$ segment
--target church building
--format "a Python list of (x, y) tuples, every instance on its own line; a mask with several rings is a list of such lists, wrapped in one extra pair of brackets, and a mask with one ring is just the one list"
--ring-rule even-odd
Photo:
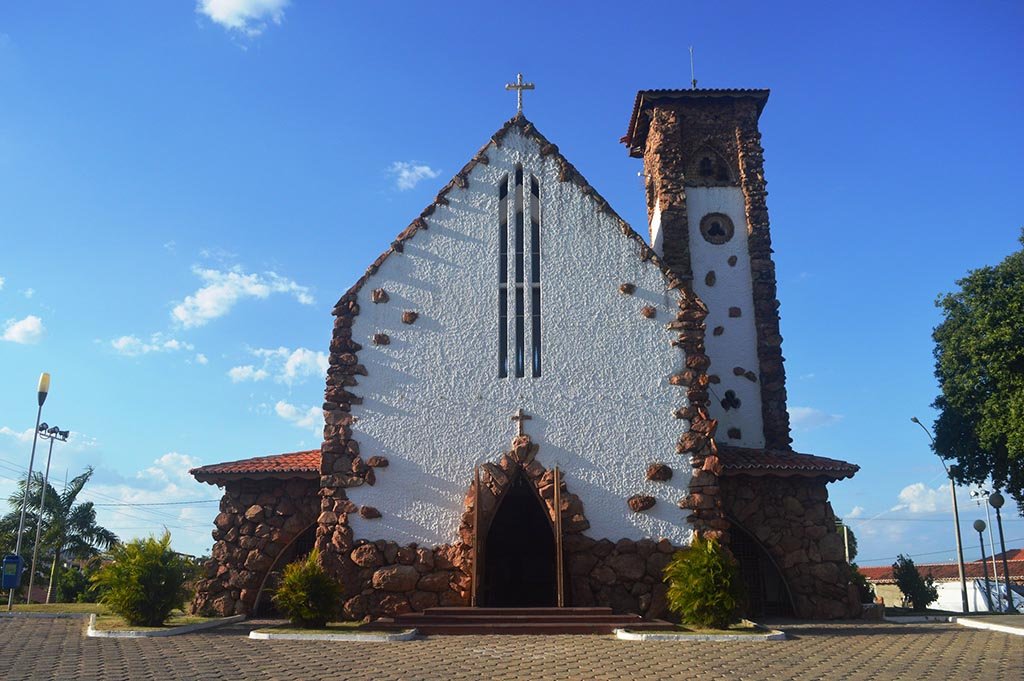
[(319, 450), (258, 457), (195, 468), (194, 478), (223, 488), (212, 553), (193, 604), (195, 611), (225, 614), (265, 612), (283, 566), (318, 547), (321, 563), (345, 588), (344, 614), (350, 618), (389, 616), (440, 606), (602, 606), (655, 619), (667, 614), (662, 571), (674, 551), (689, 544), (695, 533), (722, 540), (737, 557), (749, 596), (746, 614), (830, 618), (858, 616), (860, 611), (825, 485), (854, 475), (857, 465), (792, 451), (758, 119), (769, 91), (752, 89), (640, 90), (623, 141), (630, 157), (643, 159), (650, 240), (637, 234), (520, 111), (501, 127), (335, 305), (325, 394), (323, 443)]

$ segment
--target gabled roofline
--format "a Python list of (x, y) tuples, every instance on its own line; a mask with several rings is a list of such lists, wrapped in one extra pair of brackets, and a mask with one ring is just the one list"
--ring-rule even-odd
[(663, 89), (641, 90), (637, 93), (627, 132), (620, 140), (627, 146), (630, 156), (640, 158), (643, 154), (643, 149), (646, 143), (647, 127), (641, 113), (655, 104), (673, 100), (677, 101), (701, 99), (752, 99), (757, 107), (757, 117), (761, 114), (770, 93), (768, 89), (731, 89)]
[(651, 261), (662, 273), (669, 289), (681, 288), (682, 283), (660, 259), (641, 236), (625, 221), (583, 176), (559, 151), (557, 146), (544, 137), (521, 112), (506, 122), (473, 157), (438, 193), (435, 198), (396, 238), (391, 244), (366, 270), (364, 274), (343, 294), (332, 312), (337, 315), (342, 306), (353, 300), (369, 278), (376, 273), (391, 254), (403, 251), (405, 242), (409, 241), (418, 231), (428, 229), (426, 219), (434, 213), (439, 206), (447, 206), (449, 202), (447, 197), (453, 188), (466, 189), (469, 183), (469, 174), (479, 164), (487, 165), (490, 161), (486, 153), (492, 145), (500, 147), (507, 134), (514, 128), (539, 144), (541, 157), (551, 156), (559, 166), (559, 181), (575, 183), (585, 195), (597, 203), (598, 210), (610, 216), (619, 223), (621, 232), (640, 246), (640, 256), (642, 260)]

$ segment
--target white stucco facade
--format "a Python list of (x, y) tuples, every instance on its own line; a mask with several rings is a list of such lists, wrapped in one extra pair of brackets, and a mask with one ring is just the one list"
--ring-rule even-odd
[[(706, 321), (706, 352), (711, 361), (707, 374), (720, 376), (721, 383), (711, 385), (710, 415), (719, 421), (717, 436), (719, 442), (754, 448), (764, 448), (763, 423), (760, 384), (733, 374), (736, 367), (759, 373), (752, 283), (743, 193), (739, 187), (687, 187), (686, 192), (689, 239), (694, 290), (705, 303), (709, 311)], [(723, 213), (731, 219), (735, 227), (733, 237), (724, 244), (712, 244), (703, 237), (700, 230), (701, 219), (710, 213)], [(726, 410), (720, 402), (731, 389), (740, 402), (740, 406)], [(742, 436), (738, 440), (726, 435), (731, 428), (739, 428)], [(716, 272), (713, 286), (706, 283), (706, 275), (711, 271)], [(741, 317), (729, 317), (731, 307), (739, 308)], [(718, 336), (713, 335), (713, 328), (723, 326), (724, 332)], [(736, 256), (735, 265), (729, 265), (729, 256)]]
[[(377, 470), (376, 484), (347, 490), (355, 504), (377, 507), (384, 517), (370, 520), (349, 516), (356, 537), (436, 545), (454, 542), (475, 465), (498, 460), (516, 432), (510, 417), (519, 407), (532, 417), (524, 428), (539, 447), (538, 459), (547, 469), (559, 464), (569, 491), (580, 496), (591, 527), (586, 533), (593, 538), (667, 538), (677, 544), (688, 544), (691, 532), (677, 501), (687, 494), (690, 462), (674, 450), (688, 423), (672, 414), (686, 403), (685, 387), (669, 385), (668, 377), (684, 368), (684, 353), (669, 343), (675, 335), (665, 328), (678, 311), (677, 299), (657, 265), (640, 257), (641, 244), (623, 234), (617, 218), (599, 211), (597, 202), (571, 182), (559, 182), (557, 159), (540, 155), (537, 142), (512, 127), (499, 146), (488, 147), (489, 163), (474, 166), (466, 189), (453, 189), (420, 231), (385, 262), (360, 290), (352, 338), (363, 345), (358, 357), (368, 373), (353, 390), (363, 401), (352, 407), (353, 433), (363, 456), (386, 456), (390, 466)], [(525, 345), (527, 351), (525, 377), (514, 377), (514, 195), (509, 189), (509, 378), (500, 378), (498, 357), (499, 237), (499, 183), (505, 176), (514, 177), (516, 163), (523, 165), (524, 177), (536, 176), (540, 187), (542, 376), (531, 377), (530, 295), (526, 294)], [(525, 282), (530, 283), (530, 191), (525, 179)], [(668, 462), (675, 474), (669, 482), (646, 481), (646, 468), (652, 462)], [(633, 513), (626, 500), (635, 493), (654, 496), (658, 502), (649, 511)], [(373, 304), (370, 291), (382, 287), (390, 297), (388, 303)], [(377, 332), (389, 335), (389, 345), (375, 345), (370, 341)], [(620, 294), (618, 285), (628, 282), (637, 286), (634, 295)], [(401, 323), (405, 309), (419, 313), (414, 324)], [(644, 318), (641, 307), (654, 306), (656, 318)]]

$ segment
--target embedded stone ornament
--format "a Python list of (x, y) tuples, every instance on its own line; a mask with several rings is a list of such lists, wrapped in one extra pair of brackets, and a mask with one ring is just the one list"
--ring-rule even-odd
[(656, 308), (649, 305), (645, 306), (641, 309), (641, 315), (646, 318), (651, 319), (656, 316)]
[(627, 295), (631, 295), (635, 292), (636, 288), (634, 284), (626, 282), (620, 285), (619, 290), (622, 294)]
[(646, 475), (647, 480), (656, 481), (667, 481), (672, 478), (673, 472), (671, 468), (666, 464), (658, 462), (650, 464), (647, 470)]
[(371, 293), (371, 298), (372, 302), (377, 303), (386, 303), (389, 301), (389, 297), (386, 291), (382, 288), (376, 288)]
[(727, 243), (733, 236), (735, 229), (732, 220), (726, 215), (722, 213), (709, 213), (702, 218), (699, 226), (701, 234), (706, 241), (714, 245), (721, 245)]
[(715, 374), (712, 374), (708, 375), (708, 382), (712, 384), (718, 384), (722, 381), (721, 380), (719, 376)]
[(361, 518), (368, 519), (373, 519), (380, 518), (381, 514), (379, 510), (371, 506), (362, 506), (359, 510), (359, 514)]
[(752, 371), (748, 370), (743, 374), (745, 378), (752, 382), (757, 382), (757, 375)]
[(737, 318), (741, 317), (742, 313), (741, 308), (733, 306), (729, 308), (728, 314), (730, 318)]
[(714, 336), (720, 336), (724, 333), (724, 329), (725, 330), (723, 326), (716, 326), (713, 330), (713, 332), (712, 332)]
[(642, 512), (651, 508), (655, 505), (656, 501), (655, 497), (644, 495), (634, 495), (628, 499), (627, 503), (633, 512)]
[(390, 338), (388, 334), (382, 333), (375, 333), (372, 338), (372, 342), (376, 345), (390, 345)]
[(737, 263), (738, 259), (736, 255), (731, 255), (728, 259), (728, 265), (734, 267)]
[(727, 436), (731, 439), (741, 439), (742, 435), (741, 430), (734, 427), (727, 430)]
[(742, 367), (737, 366), (733, 368), (733, 374), (736, 376), (744, 376), (747, 370)]
[(715, 285), (716, 281), (716, 274), (713, 269), (706, 274), (705, 279), (705, 285), (711, 287)]
[(377, 455), (369, 457), (366, 462), (367, 466), (374, 468), (385, 468), (389, 466), (389, 460), (385, 457)]
[(416, 321), (419, 316), (417, 312), (410, 310), (405, 310), (402, 314), (402, 322), (405, 324), (412, 324)]

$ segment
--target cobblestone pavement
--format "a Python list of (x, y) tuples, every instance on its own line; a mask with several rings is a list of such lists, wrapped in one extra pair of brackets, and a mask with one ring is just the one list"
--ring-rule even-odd
[(761, 679), (1024, 679), (1024, 649), (1020, 637), (948, 624), (902, 625), (883, 623), (815, 623), (783, 626), (794, 640), (779, 642), (694, 643), (690, 642), (626, 642), (603, 636), (558, 636), (536, 637), (496, 636), (435, 637), (408, 643), (371, 643), (252, 641), (245, 636), (261, 622), (248, 622), (197, 634), (158, 639), (85, 639), (82, 619), (4, 619), (0, 623), (0, 674), (5, 679), (336, 679), (566, 679), (619, 681), (702, 678)]

